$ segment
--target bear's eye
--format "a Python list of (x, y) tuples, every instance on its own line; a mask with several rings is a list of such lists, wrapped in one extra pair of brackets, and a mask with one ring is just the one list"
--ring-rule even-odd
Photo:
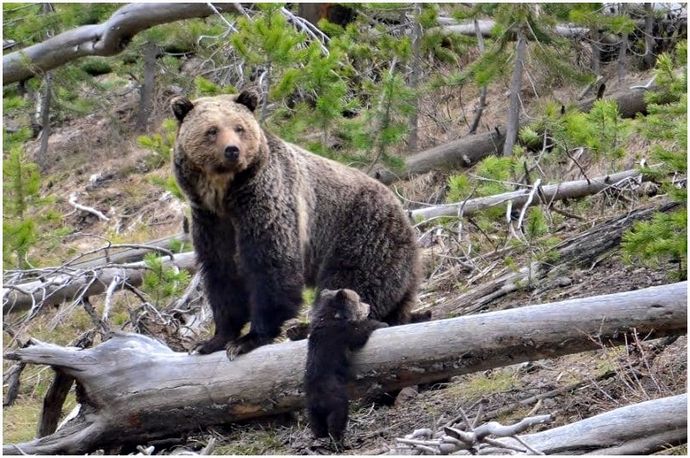
[(216, 127), (212, 127), (207, 130), (206, 135), (210, 137), (214, 136), (218, 133), (218, 129)]
[(245, 130), (243, 126), (237, 125), (239, 126), (235, 126), (235, 129), (234, 127), (235, 132), (240, 134), (244, 132)]

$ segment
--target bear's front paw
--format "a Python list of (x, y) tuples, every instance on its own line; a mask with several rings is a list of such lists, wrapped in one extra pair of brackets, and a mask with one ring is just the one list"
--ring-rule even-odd
[(208, 354), (213, 353), (224, 349), (227, 343), (227, 339), (217, 336), (215, 336), (210, 339), (199, 343), (190, 351), (190, 354)]
[(238, 356), (249, 352), (265, 344), (270, 343), (270, 339), (268, 340), (260, 338), (250, 332), (233, 342), (228, 343), (225, 348), (228, 359), (232, 361)]

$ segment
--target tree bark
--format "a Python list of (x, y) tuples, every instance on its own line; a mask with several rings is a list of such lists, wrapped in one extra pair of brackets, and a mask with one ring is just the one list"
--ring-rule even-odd
[(40, 145), (36, 155), (36, 161), (40, 171), (45, 172), (47, 168), (47, 155), (49, 143), (48, 143), (51, 132), (50, 123), (50, 110), (52, 87), (52, 73), (48, 71), (45, 75), (44, 80), (43, 94), (41, 96), (40, 118), (41, 128), (41, 135)]
[[(420, 222), (432, 218), (442, 216), (457, 216), (461, 208), (463, 216), (468, 216), (481, 210), (511, 201), (515, 208), (524, 205), (528, 200), (531, 189), (527, 188), (490, 196), (471, 199), (461, 202), (435, 206), (413, 210), (408, 212), (413, 221)], [(531, 205), (541, 204), (563, 199), (578, 198), (597, 193), (622, 181), (640, 176), (640, 172), (636, 170), (628, 170), (609, 175), (593, 178), (540, 186), (539, 195), (542, 199), (532, 199)]]
[(155, 88), (156, 59), (160, 49), (153, 43), (149, 41), (144, 45), (143, 52), (144, 63), (143, 70), (143, 83), (140, 87), (139, 91), (140, 95), (140, 102), (136, 128), (140, 132), (145, 132), (148, 126), (149, 118), (153, 110), (153, 101)]
[[(383, 167), (375, 168), (370, 175), (385, 184), (390, 184), (398, 180), (408, 178), (414, 175), (438, 169), (450, 170), (469, 167), (484, 158), (492, 154), (498, 154), (503, 148), (505, 137), (504, 133), (493, 131), (484, 134), (470, 135), (405, 157), (405, 165), (402, 171), (395, 172)], [(645, 90), (632, 89), (613, 94), (607, 98), (617, 101), (621, 116), (625, 118), (632, 118), (638, 113), (646, 114), (646, 103), (644, 99)], [(582, 111), (589, 111), (597, 98), (591, 98), (577, 103), (577, 107)]]
[(421, 5), (415, 2), (414, 7), (415, 14), (413, 18), (412, 37), (412, 50), (413, 48), (412, 65), (410, 70), (409, 85), (411, 90), (415, 91), (413, 105), (413, 110), (409, 122), (408, 149), (414, 152), (418, 151), (418, 129), (419, 107), (419, 94), (417, 93), (421, 70), (421, 58), (420, 53), (421, 41), (423, 32), (419, 18), (421, 14)]
[(516, 53), (510, 89), (510, 104), (506, 122), (506, 136), (503, 148), (503, 156), (511, 156), (514, 145), (517, 139), (520, 119), (520, 92), (522, 84), (522, 76), (526, 50), (527, 42), (523, 29), (520, 27), (517, 31)]
[(599, 30), (595, 30), (591, 32), (591, 60), (590, 64), (592, 72), (598, 76), (601, 74), (601, 49), (602, 35)]
[[(472, 123), (470, 128), (468, 134), (475, 134), (477, 129), (486, 104), (487, 86), (485, 85), (480, 88), (480, 95), (478, 105), (475, 110), (475, 116)], [(477, 39), (480, 56), (484, 54), (485, 49), (484, 42), (484, 38), (480, 30), (479, 24), (477, 19), (474, 19), (475, 34)]]
[[(119, 9), (105, 22), (101, 24), (83, 26), (60, 34), (50, 39), (3, 56), (3, 85), (24, 80), (47, 71), (84, 56), (111, 56), (120, 53), (137, 33), (157, 25), (185, 19), (208, 16), (215, 13), (206, 3), (136, 3), (126, 5)], [(221, 12), (240, 11), (238, 4), (213, 4)]]
[[(134, 286), (141, 284), (145, 266), (145, 262), (136, 262), (114, 267), (107, 267), (76, 271), (68, 269), (38, 280), (11, 286), (5, 285), (2, 292), (3, 306), (3, 314), (27, 310), (34, 304), (53, 305), (59, 304), (66, 300), (82, 295), (86, 297), (103, 293), (116, 276)], [(175, 255), (173, 260), (168, 257), (161, 257), (164, 266), (175, 265), (181, 269), (196, 270), (196, 257), (194, 252), (188, 252)]]
[[(653, 400), (626, 406), (569, 424), (531, 434), (520, 435), (521, 439), (535, 449), (547, 455), (558, 454), (578, 455), (583, 454), (610, 455), (646, 455), (666, 449), (670, 445), (679, 445), (687, 442), (687, 393)], [(506, 454), (508, 450), (489, 447), (479, 449), (479, 455), (498, 454)], [(500, 438), (501, 442), (518, 447), (523, 447), (518, 441), (510, 438)], [(458, 454), (468, 454), (462, 451)]]
[[(80, 413), (55, 434), (23, 444), (4, 446), (4, 454), (42, 454), (63, 453), (80, 454), (102, 447), (145, 443), (150, 440), (218, 424), (276, 414), (300, 408), (303, 404), (302, 386), (307, 344), (305, 340), (264, 346), (230, 362), (223, 351), (208, 355), (177, 354), (156, 340), (138, 334), (115, 334), (113, 338), (93, 348), (82, 350), (34, 341), (33, 345), (5, 354), (6, 358), (34, 364), (47, 364), (75, 378), (79, 384)], [(591, 334), (606, 344), (625, 344), (628, 331), (634, 330), (650, 339), (685, 333), (687, 321), (687, 281), (629, 292), (518, 308), (499, 312), (394, 327), (377, 330), (363, 349), (353, 355), (351, 393), (357, 397), (376, 385), (387, 391), (421, 383), (429, 383), (452, 376), (544, 358), (548, 358), (600, 348)]]
[(107, 264), (121, 264), (137, 262), (142, 260), (146, 254), (156, 252), (156, 248), (170, 250), (174, 245), (183, 242), (189, 242), (189, 234), (181, 231), (180, 233), (150, 241), (132, 245), (122, 244), (117, 244), (98, 251), (104, 255), (85, 257), (84, 259), (70, 263), (69, 267), (76, 269), (81, 269), (86, 270), (101, 267)]
[[(628, 35), (627, 33), (621, 33), (620, 37), (621, 41), (619, 49), (619, 54), (617, 64), (617, 71), (618, 81), (622, 82), (626, 74), (627, 68), (626, 69), (627, 63)], [(619, 14), (623, 15), (627, 12), (626, 3), (620, 3), (620, 10)]]
[[(41, 139), (39, 148), (36, 157), (36, 161), (40, 171), (45, 172), (48, 164), (47, 160), (48, 142), (51, 131), (50, 124), (50, 110), (52, 91), (52, 76), (51, 72), (45, 72), (43, 92), (41, 96), (40, 111), (39, 115), (40, 119), (38, 121), (41, 126)], [(49, 14), (55, 11), (51, 3), (47, 3), (42, 4), (42, 13)], [(46, 33), (46, 38), (48, 39), (53, 35), (49, 29)]]
[(656, 58), (654, 54), (654, 49), (655, 41), (653, 33), (654, 21), (654, 12), (653, 3), (644, 3), (645, 14), (644, 27), (645, 40), (644, 38), (645, 46), (645, 52), (643, 58), (643, 68), (648, 69), (653, 68), (655, 64)]

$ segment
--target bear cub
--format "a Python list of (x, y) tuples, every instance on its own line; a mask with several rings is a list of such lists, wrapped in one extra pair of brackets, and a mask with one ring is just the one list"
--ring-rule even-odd
[(307, 401), (307, 410), (313, 434), (318, 438), (329, 437), (340, 447), (348, 420), (348, 403), (347, 384), (349, 380), (350, 351), (359, 349), (365, 345), (372, 332), (378, 328), (387, 327), (386, 323), (367, 318), (369, 314), (369, 305), (361, 301), (357, 293), (349, 289), (331, 290), (324, 289), (321, 293), (312, 311), (305, 379), (305, 389)]

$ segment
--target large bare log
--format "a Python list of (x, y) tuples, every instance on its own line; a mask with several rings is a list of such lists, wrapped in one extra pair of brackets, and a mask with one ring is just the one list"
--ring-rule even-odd
[[(7, 354), (6, 358), (34, 364), (47, 364), (76, 379), (80, 387), (77, 391), (82, 408), (77, 416), (52, 435), (23, 444), (3, 446), (4, 454), (82, 453), (104, 447), (145, 443), (151, 440), (217, 424), (281, 413), (301, 407), (303, 402), (302, 380), (306, 356), (306, 340), (264, 346), (230, 362), (222, 351), (209, 355), (178, 354), (151, 338), (134, 334), (116, 334), (113, 338), (93, 348), (82, 350), (35, 341), (29, 346)], [(353, 356), (352, 395), (362, 395), (375, 384), (388, 391), (420, 383), (428, 383), (452, 376), (543, 358), (550, 358), (599, 348), (598, 340), (607, 344), (623, 344), (630, 330), (652, 338), (686, 333), (687, 319), (687, 281), (629, 292), (524, 307), (503, 311), (376, 330), (364, 348)]]
[[(123, 51), (134, 35), (153, 26), (185, 19), (209, 16), (215, 13), (208, 3), (135, 3), (126, 5), (119, 9), (104, 23), (84, 26), (65, 32), (45, 41), (3, 56), (3, 84), (6, 85), (32, 77), (84, 56), (112, 56)], [(231, 3), (227, 4), (213, 4), (219, 12), (240, 11), (240, 4)]]
[(164, 252), (172, 249), (173, 246), (183, 242), (188, 242), (190, 238), (187, 232), (181, 232), (176, 234), (137, 244), (119, 244), (106, 246), (90, 255), (69, 263), (69, 267), (77, 269), (90, 269), (110, 264), (122, 264), (140, 261), (148, 254), (157, 251)]
[[(674, 396), (648, 401), (623, 407), (570, 424), (536, 433), (521, 436), (521, 439), (535, 449), (546, 454), (553, 454), (642, 455), (650, 454), (664, 449), (672, 445), (678, 445), (687, 442), (687, 393)], [(481, 449), (480, 454), (494, 454), (507, 452), (492, 448)], [(506, 438), (501, 442), (520, 447), (519, 442)]]
[[(533, 205), (571, 198), (578, 198), (597, 193), (609, 187), (614, 186), (626, 180), (633, 179), (642, 175), (636, 170), (627, 170), (621, 172), (589, 179), (577, 180), (541, 186), (539, 190), (540, 199), (534, 199), (529, 203)], [(432, 218), (442, 216), (457, 216), (461, 207), (463, 216), (467, 216), (481, 210), (511, 201), (515, 209), (526, 204), (532, 189), (527, 188), (514, 191), (485, 197), (470, 199), (462, 202), (429, 207), (409, 211), (409, 215), (414, 221), (419, 222)]]
[[(538, 417), (529, 417), (514, 425), (505, 426), (493, 421), (476, 427), (473, 432), (444, 428), (444, 433), (436, 433), (432, 439), (411, 441), (406, 438), (397, 440), (398, 444), (391, 454), (415, 454), (420, 451), (424, 454), (465, 454), (486, 455), (513, 454), (515, 450), (525, 450), (525, 443), (532, 449), (546, 455), (559, 454), (577, 455), (582, 454), (610, 455), (627, 454), (650, 454), (687, 441), (687, 393), (651, 400), (622, 407), (573, 423), (527, 435), (519, 434), (525, 428), (548, 419), (549, 415)], [(498, 440), (491, 443), (483, 442), (483, 438), (491, 435)], [(521, 441), (514, 439), (518, 433)], [(499, 441), (504, 447), (497, 446)]]
[[(103, 293), (116, 278), (121, 282), (136, 286), (141, 284), (146, 265), (142, 262), (122, 264), (118, 266), (110, 266), (96, 267), (89, 269), (55, 268), (56, 274), (48, 275), (37, 280), (16, 285), (4, 285), (2, 292), (3, 308), (3, 314), (27, 310), (36, 304), (51, 305), (59, 304), (66, 300), (81, 296), (86, 297)], [(194, 252), (185, 252), (173, 256), (172, 259), (168, 256), (160, 258), (164, 266), (174, 265), (184, 270), (196, 270), (196, 257)]]
[[(372, 171), (371, 175), (386, 185), (398, 180), (437, 169), (451, 170), (469, 167), (484, 158), (492, 154), (500, 154), (503, 148), (505, 140), (505, 132), (496, 131), (463, 137), (405, 157), (405, 164), (403, 170), (397, 173), (383, 167), (379, 167)], [(618, 92), (609, 97), (617, 102), (620, 114), (625, 118), (632, 118), (638, 113), (646, 114), (646, 104), (644, 98), (645, 91), (637, 88)], [(577, 108), (583, 111), (589, 111), (597, 98), (592, 98), (577, 103)], [(524, 125), (524, 119), (520, 119), (520, 126)]]

